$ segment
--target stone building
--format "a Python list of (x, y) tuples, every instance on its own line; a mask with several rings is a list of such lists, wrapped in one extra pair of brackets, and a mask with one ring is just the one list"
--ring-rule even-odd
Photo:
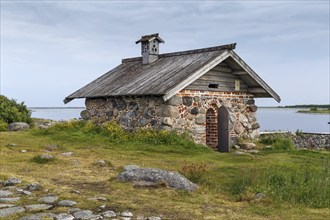
[(114, 120), (127, 129), (150, 128), (183, 131), (187, 131), (191, 133), (195, 141), (223, 151), (228, 151), (231, 139), (235, 141), (240, 137), (253, 139), (259, 136), (259, 126), (256, 116), (257, 107), (253, 98), (266, 97), (271, 97), (280, 103), (280, 98), (234, 51), (236, 44), (232, 44), (179, 52), (159, 54), (159, 44), (165, 42), (156, 34), (143, 36), (135, 43), (141, 43), (141, 51), (142, 57), (123, 59), (121, 64), (65, 98), (65, 103), (77, 98), (86, 98), (86, 109), (81, 114), (84, 119), (90, 119), (102, 123), (110, 120)]

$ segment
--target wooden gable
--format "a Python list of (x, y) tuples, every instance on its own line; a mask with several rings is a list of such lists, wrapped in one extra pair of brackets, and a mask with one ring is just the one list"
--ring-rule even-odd
[[(213, 68), (196, 80), (186, 87), (185, 89), (190, 90), (214, 91), (221, 91), (225, 92), (229, 91), (231, 92), (233, 91), (246, 92), (248, 91), (248, 87), (246, 83), (237, 75), (233, 74), (233, 71), (224, 61)], [(236, 89), (235, 87), (235, 81), (237, 84), (237, 80), (239, 83), (239, 90), (236, 85)]]

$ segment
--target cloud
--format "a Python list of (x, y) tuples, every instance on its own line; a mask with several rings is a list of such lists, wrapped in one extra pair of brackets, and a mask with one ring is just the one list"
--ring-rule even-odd
[[(44, 95), (49, 94), (49, 99), (62, 98), (120, 63), (122, 58), (140, 56), (140, 47), (134, 43), (141, 35), (159, 32), (166, 44), (161, 46), (161, 52), (168, 52), (220, 45), (234, 42), (238, 43), (236, 51), (254, 68), (259, 69), (258, 73), (276, 88), (282, 79), (278, 79), (275, 71), (268, 71), (276, 68), (282, 76), (289, 70), (293, 77), (288, 78), (285, 83), (297, 82), (296, 76), (312, 74), (307, 69), (315, 69), (314, 76), (323, 79), (328, 76), (329, 68), (329, 52), (329, 1), (178, 1), (30, 1), (1, 1), (1, 92), (26, 100), (33, 105), (43, 105), (43, 101), (34, 96), (42, 89)], [(280, 86), (281, 93), (289, 97), (290, 102), (294, 104), (295, 97), (286, 86)], [(15, 85), (31, 90), (26, 92), (15, 89)], [(320, 88), (315, 87), (315, 94), (319, 94)], [(63, 105), (59, 101), (53, 105)], [(299, 86), (296, 90), (304, 92)], [(302, 62), (305, 68), (299, 68)], [(308, 98), (313, 99), (313, 93)]]

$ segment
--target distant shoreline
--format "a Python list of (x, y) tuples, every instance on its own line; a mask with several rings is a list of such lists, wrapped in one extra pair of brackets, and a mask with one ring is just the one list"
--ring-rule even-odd
[(29, 107), (27, 108), (32, 110), (35, 109), (85, 109), (85, 107)]
[(305, 105), (296, 105), (280, 106), (260, 106), (260, 108), (293, 108), (308, 109), (313, 108), (328, 109), (330, 108), (330, 104), (307, 104)]

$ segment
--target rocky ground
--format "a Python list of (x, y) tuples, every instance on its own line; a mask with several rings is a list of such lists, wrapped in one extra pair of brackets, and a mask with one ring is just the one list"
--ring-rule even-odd
[[(146, 217), (141, 215), (137, 216), (128, 210), (123, 212), (117, 212), (104, 205), (99, 206), (96, 211), (79, 208), (79, 203), (71, 200), (59, 200), (60, 195), (56, 195), (50, 192), (37, 183), (34, 183), (26, 185), (22, 185), (22, 180), (17, 178), (11, 178), (0, 182), (1, 186), (0, 191), (0, 219), (15, 219), (16, 214), (20, 213), (24, 213), (23, 217), (17, 218), (20, 220), (42, 220), (46, 219), (61, 220), (94, 220), (109, 219), (116, 220), (114, 219), (127, 220), (135, 219), (144, 220), (161, 220), (161, 217), (155, 216)], [(67, 212), (56, 213), (51, 211), (56, 207), (61, 207), (66, 208)], [(37, 198), (37, 203), (30, 202), (35, 199), (37, 191), (41, 191), (43, 195)], [(93, 198), (89, 198), (89, 200), (105, 201), (108, 199), (101, 197), (97, 197)], [(78, 190), (71, 193), (80, 193)], [(26, 201), (23, 206), (21, 201)], [(15, 204), (20, 203), (20, 206)]]

